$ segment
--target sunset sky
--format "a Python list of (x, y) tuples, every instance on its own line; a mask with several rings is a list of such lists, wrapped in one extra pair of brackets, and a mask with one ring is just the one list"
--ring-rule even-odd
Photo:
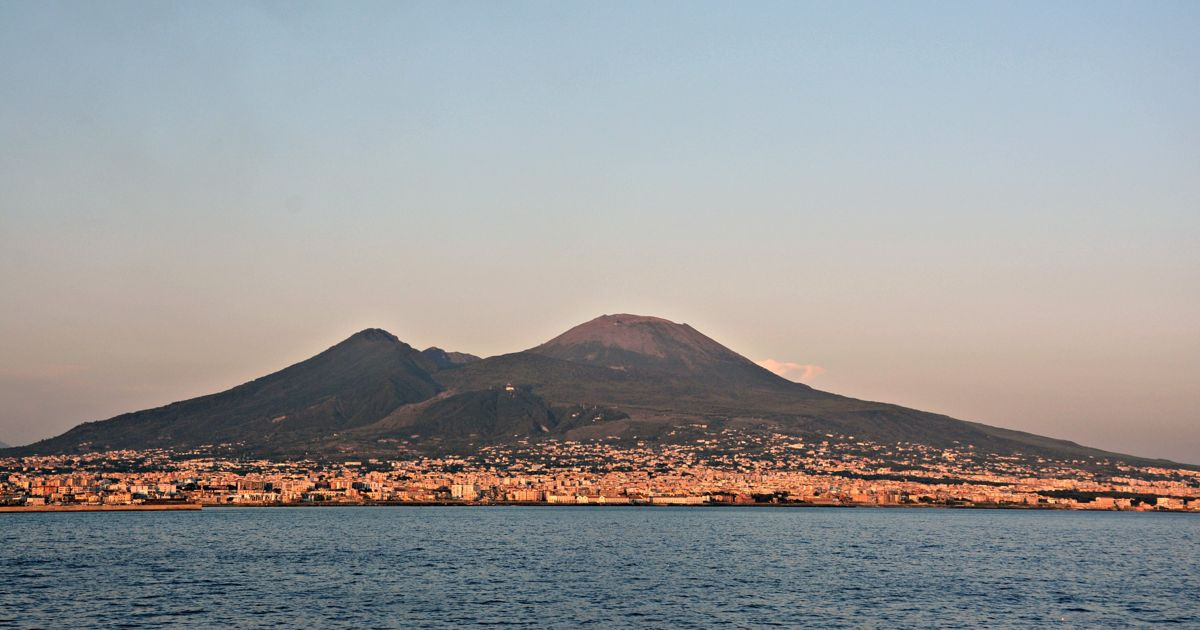
[(223, 389), (306, 358), (364, 327), (383, 327), (413, 345), (490, 355), (529, 348), (602, 313), (642, 313), (685, 322), (748, 357), (820, 389), (1068, 439), (1109, 450), (1200, 462), (1200, 3), (1013, 2), (999, 3), (355, 3), (158, 3), (0, 3), (0, 441), (22, 445), (78, 424)]

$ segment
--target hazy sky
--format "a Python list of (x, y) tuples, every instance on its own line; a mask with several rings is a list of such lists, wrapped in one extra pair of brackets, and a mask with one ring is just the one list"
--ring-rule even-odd
[(0, 1), (0, 440), (22, 444), (95, 419), (226, 388), (308, 357), (364, 327), (382, 326), (410, 343), (488, 355), (528, 348), (601, 313), (635, 312), (684, 321), (753, 359), (798, 364), (791, 374), (821, 389), (1074, 440), (1107, 449), (1200, 462), (1200, 2), (683, 3), (56, 3)]

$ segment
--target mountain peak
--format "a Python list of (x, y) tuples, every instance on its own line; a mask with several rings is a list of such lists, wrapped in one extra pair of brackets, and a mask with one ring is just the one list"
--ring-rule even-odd
[(537, 348), (544, 350), (583, 345), (597, 345), (650, 356), (664, 358), (685, 349), (704, 351), (729, 351), (710, 339), (701, 335), (689, 326), (658, 317), (629, 314), (615, 314), (601, 316), (572, 328)]
[(352, 335), (347, 341), (353, 340), (376, 341), (381, 341), (400, 342), (399, 338), (385, 330), (378, 328), (367, 328)]
[(708, 375), (741, 376), (751, 375), (755, 378), (775, 379), (772, 375), (745, 358), (685, 324), (676, 323), (660, 317), (630, 314), (601, 315), (572, 329), (529, 351), (534, 353), (579, 363), (593, 364), (620, 370), (647, 369), (683, 374), (704, 373)]
[(667, 324), (675, 326), (686, 326), (686, 324), (678, 324), (667, 319), (659, 317), (653, 316), (624, 313), (608, 314), (602, 315), (579, 326), (580, 327), (587, 326), (593, 324), (611, 324), (616, 325), (646, 323), (658, 323)]

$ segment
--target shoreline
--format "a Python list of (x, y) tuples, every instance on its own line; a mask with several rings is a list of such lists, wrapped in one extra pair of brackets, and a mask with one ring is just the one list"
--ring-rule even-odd
[(182, 510), (197, 511), (203, 508), (201, 504), (191, 503), (180, 504), (155, 504), (101, 505), (50, 505), (28, 506), (0, 506), (0, 513), (28, 513), (51, 512), (96, 512), (119, 511), (175, 511)]
[(344, 507), (362, 508), (381, 507), (469, 507), (476, 508), (499, 507), (606, 508), (650, 509), (673, 508), (704, 509), (748, 508), (763, 509), (866, 509), (925, 510), (932, 509), (1077, 512), (1165, 513), (1200, 514), (1200, 511), (1153, 509), (1147, 510), (1087, 509), (1053, 506), (967, 505), (949, 505), (847, 504), (777, 503), (742, 503), (736, 504), (718, 503), (696, 504), (620, 504), (521, 502), (445, 502), (408, 502), (334, 503), (224, 504), (203, 504), (204, 508), (224, 509), (231, 508), (321, 508)]
[(0, 513), (107, 512), (150, 511), (199, 511), (203, 509), (254, 508), (334, 508), (338, 507), (361, 508), (384, 507), (535, 507), (632, 508), (706, 508), (711, 509), (734, 508), (790, 509), (832, 508), (837, 509), (874, 508), (905, 510), (910, 509), (990, 510), (1023, 511), (1156, 513), (1200, 514), (1193, 510), (1141, 510), (1085, 509), (1051, 506), (957, 505), (847, 505), (792, 503), (730, 504), (721, 503), (695, 504), (586, 504), (531, 502), (494, 502), (490, 503), (443, 501), (415, 501), (411, 502), (331, 503), (210, 504), (192, 503), (111, 505), (53, 505), (31, 506), (0, 506)]

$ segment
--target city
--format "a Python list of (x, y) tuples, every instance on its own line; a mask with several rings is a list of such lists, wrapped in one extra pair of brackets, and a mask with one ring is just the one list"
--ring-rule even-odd
[(735, 505), (968, 507), (1158, 511), (1200, 511), (1200, 471), (1177, 468), (1135, 467), (1114, 462), (1054, 461), (1031, 457), (979, 454), (970, 444), (947, 450), (913, 444), (882, 445), (848, 436), (826, 435), (807, 441), (792, 436), (747, 434), (727, 429), (716, 438), (677, 444), (644, 442), (525, 440), (509, 445), (483, 447), (473, 456), (424, 456), (412, 451), (395, 459), (278, 461), (242, 458), (222, 453), (233, 445), (187, 451), (142, 450), (0, 459), (0, 511), (26, 511), (100, 509), (181, 509), (218, 506), (465, 504), (624, 505)]

